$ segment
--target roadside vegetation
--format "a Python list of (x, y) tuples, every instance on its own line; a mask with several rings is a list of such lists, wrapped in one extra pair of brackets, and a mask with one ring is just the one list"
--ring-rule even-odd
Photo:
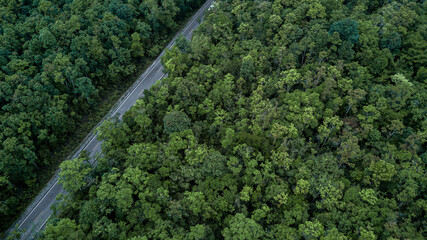
[(62, 164), (61, 182), (70, 193), (56, 208), (56, 215), (49, 222), (41, 239), (241, 239), (323, 239), (359, 239), (364, 240), (425, 239), (427, 206), (426, 194), (427, 134), (427, 4), (423, 1), (337, 0), (279, 0), (273, 1), (223, 0), (207, 15), (190, 42), (180, 39), (174, 47), (165, 54), (162, 61), (169, 75), (150, 89), (121, 119), (110, 119), (99, 128), (99, 138), (103, 140), (103, 155), (95, 167), (88, 165), (86, 155)]
[(204, 0), (161, 0), (128, 1), (118, 0), (73, 0), (35, 1), (5, 0), (0, 2), (0, 232), (6, 230), (53, 174), (60, 161), (66, 157), (103, 117), (145, 66), (156, 57), (192, 12), (201, 6)]

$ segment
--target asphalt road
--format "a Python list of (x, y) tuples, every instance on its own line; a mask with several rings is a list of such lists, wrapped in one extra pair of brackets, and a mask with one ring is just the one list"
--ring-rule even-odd
[[(51, 206), (57, 202), (56, 198), (58, 194), (66, 194), (66, 192), (58, 181), (58, 171), (41, 193), (33, 202), (17, 222), (18, 228), (23, 231), (20, 239), (32, 239), (41, 230), (45, 227), (47, 221), (52, 213)], [(116, 104), (110, 112), (108, 116), (113, 116), (118, 114), (120, 117), (135, 104), (136, 101), (143, 95), (143, 91), (150, 88), (155, 82), (165, 77), (167, 75), (163, 71), (164, 68), (160, 62), (160, 57), (164, 54), (164, 50), (148, 69), (142, 74), (139, 77), (135, 83), (123, 96)], [(193, 31), (199, 26), (202, 15), (211, 6), (214, 0), (208, 0), (190, 20), (184, 28), (180, 32), (188, 39), (190, 39)], [(101, 142), (96, 139), (97, 135), (91, 134), (90, 133), (84, 142), (71, 158), (76, 158), (82, 150), (87, 150), (91, 156), (101, 152)], [(175, 44), (175, 37), (166, 48), (167, 49), (171, 47)]]

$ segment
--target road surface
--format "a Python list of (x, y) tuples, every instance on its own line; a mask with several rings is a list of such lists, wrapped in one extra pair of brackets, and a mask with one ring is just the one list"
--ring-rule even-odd
[[(56, 201), (57, 194), (67, 194), (58, 181), (58, 170), (54, 177), (51, 179), (46, 187), (33, 202), (17, 222), (18, 228), (23, 231), (20, 239), (32, 239), (38, 232), (44, 228), (47, 221), (52, 213), (51, 207)], [(160, 57), (164, 54), (164, 50), (148, 69), (142, 74), (139, 77), (135, 83), (123, 96), (113, 108), (107, 116), (113, 116), (118, 114), (120, 117), (135, 104), (136, 101), (143, 95), (143, 91), (150, 88), (155, 82), (165, 77), (167, 75), (163, 71), (163, 67), (160, 61)], [(199, 25), (204, 12), (211, 6), (214, 0), (208, 0), (190, 20), (184, 28), (179, 33), (184, 35), (187, 39), (191, 38), (192, 33)], [(75, 158), (79, 155), (81, 151), (86, 150), (89, 152), (91, 157), (101, 152), (101, 142), (96, 139), (97, 135), (89, 134), (84, 142), (71, 158)], [(166, 48), (167, 50), (174, 45), (176, 37), (175, 37)]]

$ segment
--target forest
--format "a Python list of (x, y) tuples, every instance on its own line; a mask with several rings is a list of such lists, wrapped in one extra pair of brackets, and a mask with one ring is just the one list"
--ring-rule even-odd
[(189, 42), (182, 38), (161, 59), (169, 76), (157, 83), (120, 119), (109, 119), (98, 128), (99, 139), (103, 140), (103, 153), (96, 166), (88, 164), (88, 154), (61, 163), (61, 182), (69, 193), (55, 208), (55, 216), (49, 221), (41, 239), (130, 239), (134, 240), (207, 239), (245, 240), (250, 239), (392, 240), (403, 239), (421, 240), (426, 238), (427, 190), (427, 145), (427, 2), (411, 0), (388, 1), (382, 0), (221, 0), (208, 14)]
[(58, 159), (53, 158), (55, 152), (63, 146), (78, 127), (84, 123), (89, 110), (95, 111), (104, 98), (114, 89), (123, 84), (145, 64), (156, 57), (189, 15), (200, 7), (204, 0), (11, 0), (0, 0), (0, 233), (7, 228), (45, 182), (40, 180), (47, 170), (58, 167)]

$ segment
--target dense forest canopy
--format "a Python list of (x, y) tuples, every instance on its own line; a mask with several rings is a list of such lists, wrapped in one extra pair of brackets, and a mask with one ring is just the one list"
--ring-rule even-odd
[(40, 0), (0, 0), (0, 227), (0, 231), (5, 230), (11, 219), (25, 207), (21, 202), (27, 200), (32, 189), (39, 185), (38, 178), (45, 168), (53, 164), (52, 153), (58, 149), (84, 120), (84, 116), (88, 109), (95, 109), (105, 95), (124, 81), (149, 59), (156, 57), (169, 39), (179, 27), (178, 22), (183, 20), (203, 3), (203, 0)]
[[(183, 38), (161, 59), (169, 76), (149, 90), (123, 118), (104, 122), (99, 129), (99, 137), (103, 141), (103, 153), (95, 167), (88, 164), (88, 154), (61, 164), (61, 182), (69, 193), (57, 207), (43, 234), (42, 239), (320, 239), (357, 239), (366, 240), (425, 239), (427, 206), (427, 142), (427, 2), (412, 0), (274, 0), (218, 0), (216, 7), (209, 12), (189, 43)], [(175, 27), (174, 21), (190, 2), (184, 1), (48, 1), (37, 2), (2, 1), (0, 52), (2, 65), (0, 86), (1, 120), (1, 214), (8, 214), (18, 199), (9, 197), (24, 184), (30, 186), (36, 169), (44, 164), (45, 155), (69, 133), (86, 108), (96, 104), (98, 91), (113, 83), (117, 77), (131, 73), (135, 67), (130, 60), (157, 54), (160, 48), (155, 41)]]
[(96, 167), (88, 165), (86, 156), (62, 163), (62, 183), (71, 194), (57, 207), (57, 216), (47, 225), (43, 239), (58, 239), (66, 236), (70, 239), (358, 239), (425, 239), (427, 204), (426, 200), (427, 80), (426, 58), (427, 36), (427, 4), (422, 1), (352, 1), (318, 0), (303, 1), (283, 0), (270, 1), (224, 0), (210, 11), (190, 42), (182, 40), (164, 55), (162, 61), (169, 75), (149, 90), (121, 120), (112, 119), (99, 127), (99, 136), (103, 141), (103, 154)]
[(272, 1), (222, 0), (207, 15), (190, 42), (182, 40), (165, 54), (162, 61), (169, 75), (149, 90), (121, 120), (112, 119), (99, 127), (99, 138), (103, 140), (103, 154), (96, 167), (89, 166), (85, 155), (62, 165), (61, 180), (70, 194), (57, 208), (57, 215), (46, 227), (43, 239), (135, 239), (360, 239), (364, 240), (425, 239), (426, 234), (427, 94), (427, 5), (424, 1), (312, 0), (278, 0)]

